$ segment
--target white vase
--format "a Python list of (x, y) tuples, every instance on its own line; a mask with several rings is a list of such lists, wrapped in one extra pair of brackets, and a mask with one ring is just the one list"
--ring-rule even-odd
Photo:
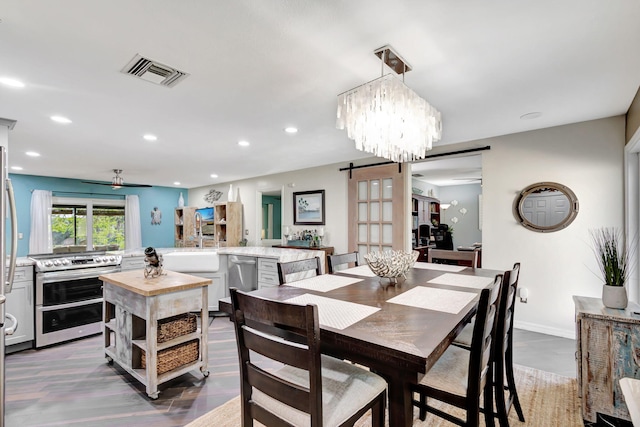
[(610, 308), (619, 309), (623, 309), (627, 307), (628, 303), (628, 298), (626, 288), (623, 286), (611, 286), (604, 284), (603, 286), (602, 299), (604, 306)]
[(234, 201), (237, 202), (241, 202), (240, 190), (239, 187), (236, 187), (236, 196)]
[(182, 194), (180, 191), (178, 202), (178, 207), (184, 207), (184, 199)]
[(232, 184), (230, 184), (228, 192), (228, 197), (227, 201), (229, 202), (233, 202), (234, 200), (234, 195), (233, 188)]

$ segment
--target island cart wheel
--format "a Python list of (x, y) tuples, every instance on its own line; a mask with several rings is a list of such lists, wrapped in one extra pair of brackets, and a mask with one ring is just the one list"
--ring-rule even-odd
[(105, 355), (108, 364), (111, 365), (113, 364), (113, 358), (107, 355)]
[(210, 373), (207, 369), (206, 371), (202, 371), (203, 376), (206, 378), (210, 375)]

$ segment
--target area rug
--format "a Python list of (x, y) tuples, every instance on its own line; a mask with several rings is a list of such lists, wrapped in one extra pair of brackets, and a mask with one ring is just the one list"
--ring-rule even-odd
[[(583, 423), (577, 391), (577, 384), (576, 379), (516, 365), (515, 368), (516, 384), (526, 421), (522, 423), (518, 419), (514, 409), (511, 410), (509, 420), (510, 426), (553, 427), (582, 427)], [(189, 423), (186, 427), (241, 427), (240, 401), (238, 396)], [(454, 425), (431, 414), (427, 414), (427, 419), (423, 422), (417, 418), (417, 408), (414, 413), (414, 427), (446, 427)], [(365, 416), (355, 424), (359, 427), (371, 426), (371, 421), (369, 415)], [(447, 406), (446, 411), (459, 416), (463, 416), (464, 412)], [(254, 426), (263, 426), (256, 422)], [(444, 403), (439, 406), (445, 408)]]

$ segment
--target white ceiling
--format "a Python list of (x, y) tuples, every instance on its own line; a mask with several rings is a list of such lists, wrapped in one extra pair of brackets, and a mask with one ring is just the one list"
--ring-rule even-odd
[[(387, 0), (193, 0), (97, 1), (75, 0), (0, 0), (0, 76), (20, 79), (27, 85), (21, 89), (0, 86), (0, 117), (19, 121), (10, 135), (10, 165), (24, 167), (19, 173), (110, 181), (113, 168), (122, 168), (125, 182), (170, 186), (176, 181), (188, 188), (367, 157), (354, 149), (345, 132), (335, 129), (336, 95), (380, 76), (380, 63), (372, 51), (388, 43), (414, 67), (406, 76), (406, 84), (442, 112), (444, 130), (441, 145), (624, 114), (640, 84), (640, 3), (636, 0), (547, 0), (524, 2), (509, 1)], [(119, 73), (137, 53), (191, 74), (186, 80), (169, 89)], [(55, 114), (68, 116), (74, 123), (61, 126), (48, 118)], [(543, 112), (537, 120), (520, 120), (521, 114)], [(282, 129), (292, 124), (300, 129), (296, 135), (285, 134)], [(144, 133), (154, 133), (159, 139), (153, 143), (141, 139)], [(42, 153), (37, 159), (24, 156), (25, 150)], [(243, 138), (252, 144), (244, 149), (236, 144)]]

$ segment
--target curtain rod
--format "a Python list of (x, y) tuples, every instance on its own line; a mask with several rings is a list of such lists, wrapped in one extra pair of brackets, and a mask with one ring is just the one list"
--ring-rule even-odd
[[(466, 149), (443, 153), (429, 155), (425, 156), (425, 159), (447, 156), (481, 151), (490, 150), (491, 146), (486, 146), (482, 147), (478, 147), (474, 148)], [(355, 169), (372, 167), (377, 166), (391, 164), (397, 162), (389, 161), (385, 161), (387, 162), (382, 162), (370, 164), (355, 166), (351, 162), (348, 167), (340, 168), (339, 171), (349, 171), (349, 178), (351, 179), (352, 175), (352, 171)], [(399, 172), (401, 172), (401, 167), (402, 163), (398, 163), (399, 167)]]
[[(71, 194), (92, 195), (100, 195), (112, 197), (121, 197), (125, 199), (126, 195), (118, 194), (105, 193), (85, 192), (66, 191), (58, 190), (49, 190), (53, 193), (62, 194)], [(30, 191), (32, 194), (35, 189), (31, 189)]]

